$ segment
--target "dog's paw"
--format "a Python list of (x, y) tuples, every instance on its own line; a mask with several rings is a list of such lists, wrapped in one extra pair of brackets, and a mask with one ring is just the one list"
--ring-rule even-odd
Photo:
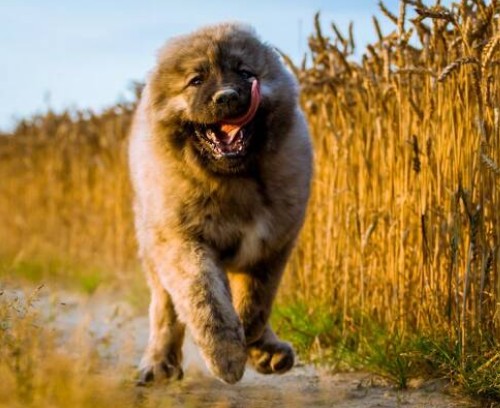
[(209, 346), (200, 347), (207, 365), (211, 372), (219, 379), (226, 383), (233, 384), (239, 381), (243, 376), (247, 359), (247, 355), (244, 338), (243, 329), (241, 328), (236, 333), (226, 337), (218, 336)]
[(163, 361), (163, 362), (151, 364), (143, 365), (139, 370), (138, 378), (136, 384), (138, 386), (145, 386), (153, 382), (180, 380), (183, 376), (183, 371), (181, 367), (171, 364), (167, 362)]
[(264, 374), (281, 374), (291, 369), (294, 364), (294, 352), (291, 346), (287, 343), (279, 341), (275, 341), (271, 342), (259, 342), (248, 347), (248, 355), (250, 362), (257, 372)]
[(239, 381), (243, 376), (247, 359), (247, 355), (243, 348), (239, 351), (224, 355), (219, 355), (217, 359), (212, 361), (209, 367), (215, 376), (224, 382), (229, 384), (233, 384)]

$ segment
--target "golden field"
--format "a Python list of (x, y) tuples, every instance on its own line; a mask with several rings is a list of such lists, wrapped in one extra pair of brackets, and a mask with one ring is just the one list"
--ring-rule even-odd
[[(315, 145), (315, 175), (308, 217), (282, 287), (278, 306), (282, 306), (283, 329), (292, 335), (300, 321), (321, 326), (302, 349), (313, 357), (332, 358), (332, 349), (366, 350), (374, 329), (403, 347), (398, 353), (387, 342), (382, 364), (392, 377), (399, 377), (416, 368), (452, 379), (474, 394), (500, 399), (500, 161), (500, 1), (465, 0), (450, 7), (426, 6), (419, 0), (405, 0), (394, 15), (381, 4), (382, 17), (393, 21), (394, 31), (384, 33), (374, 17), (375, 41), (356, 57), (352, 30), (342, 34), (335, 25), (320, 27), (318, 15), (307, 58), (300, 67), (288, 61), (302, 84), (302, 99)], [(98, 114), (86, 111), (47, 114), (21, 121), (11, 136), (0, 137), (0, 253), (3, 275), (21, 274), (41, 280), (56, 276), (65, 279), (79, 279), (90, 291), (102, 281), (126, 280), (140, 274), (136, 254), (131, 211), (131, 194), (126, 163), (127, 133), (134, 105), (124, 103)], [(394, 354), (404, 367), (390, 365)], [(293, 301), (306, 307), (287, 309)], [(331, 323), (322, 326), (316, 321), (331, 319)], [(356, 344), (346, 344), (343, 339), (350, 339)]]

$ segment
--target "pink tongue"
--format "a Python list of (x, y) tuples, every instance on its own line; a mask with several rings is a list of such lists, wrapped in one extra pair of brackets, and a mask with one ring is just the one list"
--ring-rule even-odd
[(228, 136), (225, 142), (230, 144), (241, 128), (251, 121), (254, 117), (260, 103), (260, 88), (258, 80), (254, 79), (252, 83), (251, 94), (251, 103), (249, 108), (247, 112), (243, 115), (239, 117), (225, 120), (226, 121), (221, 122), (221, 130)]

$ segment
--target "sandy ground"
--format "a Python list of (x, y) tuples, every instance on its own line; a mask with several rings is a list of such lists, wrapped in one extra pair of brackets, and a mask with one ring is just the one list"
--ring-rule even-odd
[[(447, 386), (439, 381), (428, 382), (406, 391), (398, 391), (367, 373), (345, 373), (332, 375), (312, 366), (299, 363), (289, 373), (279, 376), (262, 376), (248, 368), (241, 382), (235, 385), (227, 385), (212, 377), (207, 370), (192, 341), (188, 337), (184, 349), (184, 379), (178, 382), (137, 388), (138, 398), (147, 398), (152, 395), (169, 400), (173, 407), (240, 407), (244, 408), (263, 407), (355, 407), (359, 408), (378, 407), (466, 407), (478, 406), (469, 401), (446, 393)], [(119, 367), (136, 366), (147, 341), (147, 315), (140, 315), (124, 301), (116, 301), (116, 296), (109, 293), (100, 293), (90, 296), (60, 291), (52, 292), (44, 288), (37, 295), (34, 305), (44, 320), (60, 333), (62, 344), (76, 335), (96, 349), (102, 358)], [(7, 291), (12, 296), (19, 296), (19, 291)]]

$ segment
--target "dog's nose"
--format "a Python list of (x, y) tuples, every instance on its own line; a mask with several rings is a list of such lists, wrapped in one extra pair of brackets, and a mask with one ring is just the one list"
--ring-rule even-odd
[(217, 104), (230, 104), (231, 102), (235, 102), (238, 98), (238, 94), (234, 89), (230, 88), (225, 88), (216, 92), (213, 96), (213, 102)]

